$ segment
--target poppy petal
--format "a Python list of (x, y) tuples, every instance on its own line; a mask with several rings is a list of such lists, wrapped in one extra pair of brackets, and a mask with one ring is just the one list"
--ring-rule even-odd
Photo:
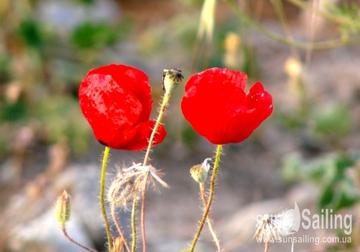
[(118, 146), (129, 141), (134, 136), (122, 134), (122, 131), (131, 127), (138, 121), (143, 109), (143, 106), (139, 100), (130, 93), (126, 92), (120, 85), (118, 85), (110, 75), (96, 74), (91, 74), (84, 79), (79, 90), (80, 102), (80, 106), (84, 115), (89, 122), (98, 141), (110, 147)]
[[(155, 121), (151, 120), (148, 121), (141, 124), (140, 124), (132, 130), (134, 132), (134, 136), (132, 140), (124, 146), (124, 149), (131, 150), (141, 150), (145, 149), (148, 145), (151, 134), (155, 124)], [(158, 144), (161, 143), (166, 136), (167, 134), (165, 127), (162, 125), (160, 125), (157, 131), (153, 144), (153, 146)]]
[(272, 97), (270, 93), (265, 90), (262, 84), (263, 83), (257, 82), (251, 88), (247, 96), (248, 106), (248, 113), (251, 114), (254, 119), (256, 124), (259, 124), (269, 116), (270, 116), (273, 110), (273, 106)]
[[(136, 150), (146, 149), (147, 145), (147, 140), (150, 136), (154, 122), (149, 120), (152, 107), (151, 88), (146, 74), (140, 70), (134, 67), (123, 65), (110, 64), (90, 70), (81, 83), (79, 89), (79, 101), (81, 109), (85, 117), (88, 121), (98, 141), (105, 145), (115, 149)], [(159, 134), (155, 140), (155, 144), (161, 143), (167, 133), (162, 125), (159, 130)]]
[(152, 105), (151, 88), (148, 77), (144, 72), (134, 67), (126, 65), (120, 64), (112, 64), (104, 66), (91, 70), (88, 75), (97, 74), (110, 75), (118, 85), (122, 87), (126, 92), (131, 93), (140, 101), (143, 106), (143, 109), (139, 118), (139, 122), (142, 121), (148, 120), (151, 112)]
[(198, 133), (206, 138), (212, 143), (216, 144), (237, 143), (242, 141), (248, 137), (272, 112), (272, 100), (271, 96), (263, 87), (261, 83), (256, 83), (250, 90), (247, 96), (244, 90), (247, 78), (246, 74), (228, 69), (212, 68), (202, 72), (192, 75), (185, 87), (185, 94), (182, 99), (181, 106), (184, 116)]

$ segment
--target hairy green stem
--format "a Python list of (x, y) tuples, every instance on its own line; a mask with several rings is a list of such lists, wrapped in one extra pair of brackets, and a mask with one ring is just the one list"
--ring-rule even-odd
[(149, 140), (148, 145), (145, 156), (144, 157), (143, 166), (147, 165), (148, 162), (150, 158), (150, 154), (151, 150), (155, 137), (163, 119), (165, 113), (169, 104), (169, 103), (174, 86), (171, 86), (171, 89), (167, 92), (165, 94), (163, 98), (158, 116), (153, 129)]
[(105, 202), (105, 194), (106, 174), (107, 164), (109, 156), (110, 150), (110, 148), (106, 146), (104, 150), (102, 162), (101, 174), (100, 181), (100, 208), (102, 216), (105, 226), (106, 235), (108, 243), (109, 249), (111, 252), (113, 246), (112, 241), (112, 237), (110, 229), (110, 226), (106, 211)]
[[(163, 86), (165, 93), (163, 97), (159, 113), (153, 129), (151, 133), (146, 152), (144, 157), (143, 166), (147, 165), (150, 159), (150, 155), (153, 144), (157, 133), (163, 119), (165, 113), (168, 107), (171, 96), (176, 84), (177, 84), (181, 81), (183, 77), (180, 70), (174, 69), (164, 70), (163, 82)], [(149, 172), (147, 172), (144, 177), (143, 186), (141, 193), (141, 203), (140, 224), (141, 228), (142, 248), (143, 252), (147, 251), (146, 239), (145, 216), (146, 194), (146, 188), (149, 176)], [(133, 199), (132, 219), (132, 223), (135, 222), (136, 215), (135, 214), (137, 206), (134, 201), (138, 201), (136, 195)]]
[[(146, 152), (143, 163), (143, 167), (147, 165), (150, 158), (150, 154), (153, 143), (158, 130), (161, 124), (164, 115), (170, 100), (172, 89), (171, 91), (166, 93), (163, 98), (163, 99), (157, 119), (151, 134)], [(145, 214), (146, 192), (146, 187), (148, 178), (148, 174), (146, 174), (144, 178), (144, 188), (142, 189), (141, 198), (141, 211), (140, 220), (141, 226), (142, 246), (143, 252), (147, 252), (146, 237), (145, 218)]]
[(215, 193), (216, 181), (217, 174), (220, 167), (220, 163), (222, 152), (222, 145), (217, 145), (216, 153), (215, 156), (215, 160), (213, 169), (210, 181), (209, 195), (208, 200), (201, 219), (197, 230), (193, 238), (189, 252), (194, 252), (195, 250), (196, 245), (200, 236), (209, 214), (210, 210), (214, 197)]
[[(209, 214), (207, 218), (207, 224), (211, 235), (216, 246), (218, 252), (221, 252), (221, 248), (219, 238), (218, 238), (214, 228), (212, 224), (212, 222), (210, 214)], [(200, 183), (199, 182), (199, 187), (201, 200), (204, 208), (206, 207), (207, 201), (205, 193), (205, 189), (204, 184)]]

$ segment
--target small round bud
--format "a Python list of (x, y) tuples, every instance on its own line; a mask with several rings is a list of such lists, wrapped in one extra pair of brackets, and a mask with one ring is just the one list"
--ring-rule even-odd
[(238, 51), (239, 47), (241, 44), (241, 40), (240, 36), (233, 32), (229, 32), (226, 36), (225, 38), (224, 45), (226, 52), (232, 53), (236, 53)]
[(301, 75), (302, 71), (302, 65), (300, 61), (296, 58), (295, 57), (291, 57), (286, 60), (284, 68), (285, 68), (285, 71), (288, 76), (293, 78), (297, 78)]
[(193, 179), (198, 183), (202, 184), (206, 182), (210, 168), (210, 164), (211, 158), (206, 158), (203, 162), (202, 164), (195, 165), (190, 169), (190, 173)]
[(180, 84), (183, 79), (184, 78), (181, 70), (179, 69), (164, 69), (163, 72), (163, 88), (165, 92), (165, 93), (169, 93), (174, 86)]
[(64, 226), (66, 222), (70, 219), (71, 212), (71, 208), (70, 197), (68, 193), (64, 190), (63, 192), (58, 198), (56, 202), (55, 211), (55, 217), (60, 226)]

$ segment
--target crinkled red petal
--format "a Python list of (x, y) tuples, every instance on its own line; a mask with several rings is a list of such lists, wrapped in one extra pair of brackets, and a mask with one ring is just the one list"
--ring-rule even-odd
[[(132, 140), (126, 145), (121, 147), (123, 148), (121, 149), (134, 150), (143, 150), (147, 148), (151, 134), (155, 124), (155, 121), (151, 120), (147, 121), (130, 130), (134, 132), (134, 136)], [(167, 134), (167, 133), (164, 126), (160, 125), (155, 136), (154, 143), (153, 141), (153, 146), (157, 145), (163, 141)]]
[(247, 77), (243, 73), (226, 69), (213, 68), (192, 76), (187, 83), (185, 88), (186, 92), (181, 104), (182, 110), (185, 117), (196, 131), (215, 144), (237, 143), (242, 141), (248, 137), (260, 124), (264, 120), (272, 113), (272, 102), (271, 95), (265, 91), (260, 83), (255, 84), (250, 90), (249, 95), (246, 95), (244, 91)]
[(91, 74), (86, 77), (81, 84), (79, 91), (80, 106), (84, 115), (89, 122), (98, 141), (110, 147), (123, 144), (129, 141), (133, 136), (125, 134), (123, 132), (138, 122), (143, 109), (143, 105), (133, 94), (126, 91), (109, 75), (95, 74)]
[(138, 69), (131, 66), (119, 64), (112, 64), (104, 66), (91, 70), (87, 75), (99, 74), (106, 75), (110, 75), (118, 85), (122, 87), (122, 89), (129, 93), (131, 93), (140, 101), (143, 106), (143, 109), (139, 118), (139, 122), (146, 121), (149, 117), (151, 112), (152, 106), (151, 88), (148, 77), (144, 72)]

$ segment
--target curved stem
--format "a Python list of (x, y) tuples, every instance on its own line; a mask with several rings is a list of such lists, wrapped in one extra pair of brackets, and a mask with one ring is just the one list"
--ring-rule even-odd
[[(270, 0), (271, 3), (275, 12), (279, 19), (283, 30), (286, 36), (284, 37), (289, 41), (294, 41), (294, 37), (292, 36), (291, 31), (289, 25), (287, 21), (287, 17), (286, 17), (284, 8), (282, 0)], [(292, 53), (295, 55), (297, 55), (297, 53), (296, 49), (293, 45), (289, 45), (291, 48)]]
[[(162, 101), (159, 113), (153, 129), (151, 133), (146, 152), (144, 157), (143, 166), (147, 165), (150, 159), (151, 148), (152, 148), (155, 137), (163, 119), (165, 113), (169, 104), (169, 103), (173, 89), (174, 89), (174, 85), (170, 85), (169, 89), (165, 91)], [(144, 184), (141, 195), (141, 212), (140, 216), (142, 244), (142, 248), (143, 252), (147, 252), (146, 237), (145, 216), (146, 194), (146, 190), (149, 173), (148, 171), (145, 175), (144, 180)]]
[(127, 252), (130, 252), (130, 248), (126, 239), (124, 235), (123, 230), (120, 223), (119, 219), (117, 217), (116, 213), (116, 209), (114, 205), (111, 205), (111, 214), (112, 218), (117, 230), (119, 235), (124, 242), (124, 246), (125, 246)]
[[(218, 238), (214, 228), (212, 224), (212, 222), (210, 214), (209, 214), (207, 218), (207, 224), (212, 237), (215, 244), (218, 252), (221, 252), (221, 248), (219, 239)], [(204, 208), (206, 207), (207, 199), (206, 201), (205, 190), (204, 184), (199, 184), (200, 195), (202, 203)]]
[(104, 150), (102, 162), (101, 174), (100, 181), (100, 208), (103, 220), (105, 225), (105, 229), (107, 238), (108, 244), (110, 251), (112, 250), (112, 237), (110, 229), (110, 226), (106, 211), (105, 204), (105, 196), (106, 172), (108, 159), (110, 151), (110, 148), (106, 146)]
[(135, 252), (136, 250), (137, 238), (136, 221), (136, 217), (137, 201), (136, 195), (134, 195), (134, 198), (132, 203), (131, 220), (132, 237), (131, 252)]
[(84, 250), (90, 252), (97, 252), (96, 250), (89, 248), (81, 244), (75, 240), (68, 234), (65, 226), (62, 226), (61, 229), (64, 235), (70, 242)]
[(192, 241), (191, 246), (189, 252), (194, 252), (197, 243), (202, 231), (209, 214), (212, 203), (214, 198), (215, 192), (216, 179), (218, 171), (220, 166), (220, 162), (222, 153), (222, 145), (217, 145), (215, 161), (214, 165), (210, 182), (210, 189), (208, 200), (201, 219), (197, 230)]

